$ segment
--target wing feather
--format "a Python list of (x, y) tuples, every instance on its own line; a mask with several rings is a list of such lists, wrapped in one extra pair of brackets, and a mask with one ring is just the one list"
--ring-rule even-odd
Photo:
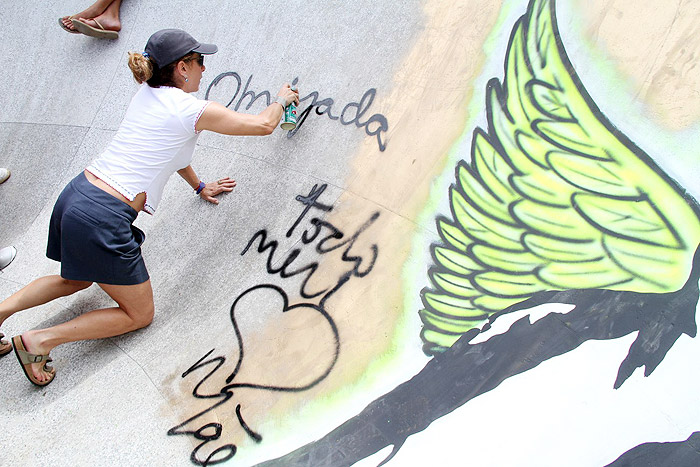
[(431, 275), (432, 282), (441, 290), (451, 295), (466, 298), (479, 296), (482, 292), (474, 288), (474, 287), (468, 277), (454, 274), (434, 272)]
[(476, 261), (466, 254), (458, 252), (446, 247), (440, 247), (438, 246), (433, 249), (435, 261), (446, 270), (459, 274), (467, 275), (475, 271), (479, 271), (483, 269)]
[(580, 216), (571, 206), (564, 208), (553, 206), (543, 205), (530, 200), (522, 200), (513, 206), (513, 214), (523, 225), (527, 226), (528, 233), (545, 233), (550, 236), (570, 241), (581, 241), (592, 242), (601, 238), (601, 232), (591, 225), (581, 222)]
[(689, 276), (693, 254), (700, 240), (700, 208), (646, 154), (608, 122), (587, 93), (569, 61), (559, 37), (554, 10), (554, 0), (531, 0), (526, 14), (514, 24), (505, 60), (503, 84), (494, 78), (487, 83), (486, 108), (488, 131), (476, 128), (472, 134), (471, 161), (458, 163), (455, 183), (449, 190), (452, 219), (438, 218), (437, 224), (443, 244), (431, 247), (436, 265), (429, 273), (432, 286), (421, 291), (424, 309), (419, 312), (424, 325), (421, 336), (426, 354), (439, 352), (491, 315), (543, 291), (590, 288), (662, 293), (678, 290)]
[(565, 239), (555, 238), (542, 234), (528, 233), (523, 238), (523, 242), (526, 246), (528, 250), (541, 259), (546, 263), (555, 261), (564, 263), (569, 262), (598, 261), (604, 257), (604, 252), (601, 252), (597, 238), (585, 241), (574, 242), (570, 239)]
[(499, 199), (490, 191), (485, 188), (484, 185), (470, 167), (460, 163), (458, 166), (457, 177), (459, 184), (465, 198), (474, 200), (475, 204), (486, 207), (488, 212), (499, 220), (505, 222), (511, 221), (508, 209), (508, 203)]
[(520, 239), (520, 235), (524, 232), (513, 223), (507, 224), (485, 214), (479, 209), (468, 202), (454, 187), (451, 191), (451, 202), (452, 212), (457, 223), (461, 225), (465, 233), (470, 237), (477, 241), (501, 246), (502, 248), (517, 251), (523, 249)]

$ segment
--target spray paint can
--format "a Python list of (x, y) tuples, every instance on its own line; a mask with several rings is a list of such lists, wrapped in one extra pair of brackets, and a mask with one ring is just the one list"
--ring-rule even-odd
[[(297, 108), (296, 103), (292, 102), (284, 109), (284, 113), (283, 120), (280, 127), (285, 130), (292, 130), (296, 128), (297, 122)], [(294, 91), (296, 91), (297, 87), (290, 88)]]

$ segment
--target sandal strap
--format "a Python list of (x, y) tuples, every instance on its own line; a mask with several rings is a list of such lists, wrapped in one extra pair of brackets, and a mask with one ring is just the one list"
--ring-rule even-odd
[(43, 355), (38, 355), (32, 354), (24, 350), (16, 348), (15, 350), (20, 358), (22, 364), (28, 364), (44, 362), (50, 360), (49, 354)]
[(91, 19), (96, 23), (98, 27), (104, 31), (106, 29), (94, 18)]

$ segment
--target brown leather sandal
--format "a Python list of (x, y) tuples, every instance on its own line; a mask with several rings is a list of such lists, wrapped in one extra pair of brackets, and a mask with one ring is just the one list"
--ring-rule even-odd
[[(38, 386), (45, 386), (52, 382), (55, 377), (55, 369), (46, 365), (53, 360), (48, 355), (37, 355), (29, 353), (26, 348), (20, 335), (12, 338), (12, 342), (14, 346), (14, 351), (25, 375), (29, 381)], [(39, 381), (33, 374), (31, 368), (31, 364), (38, 363), (46, 362), (43, 367), (43, 370), (51, 375), (47, 381)]]
[(3, 356), (9, 353), (12, 349), (12, 345), (8, 342), (4, 340), (5, 335), (2, 333), (0, 333), (0, 356)]

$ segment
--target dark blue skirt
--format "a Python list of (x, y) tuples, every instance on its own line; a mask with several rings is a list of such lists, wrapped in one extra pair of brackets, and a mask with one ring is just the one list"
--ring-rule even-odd
[(132, 207), (90, 183), (82, 172), (64, 188), (56, 202), (50, 221), (47, 254), (48, 258), (61, 262), (61, 277), (72, 280), (87, 281), (115, 285), (133, 285), (142, 283), (150, 278), (141, 254), (141, 245), (145, 238), (145, 234), (132, 224), (139, 213)]

